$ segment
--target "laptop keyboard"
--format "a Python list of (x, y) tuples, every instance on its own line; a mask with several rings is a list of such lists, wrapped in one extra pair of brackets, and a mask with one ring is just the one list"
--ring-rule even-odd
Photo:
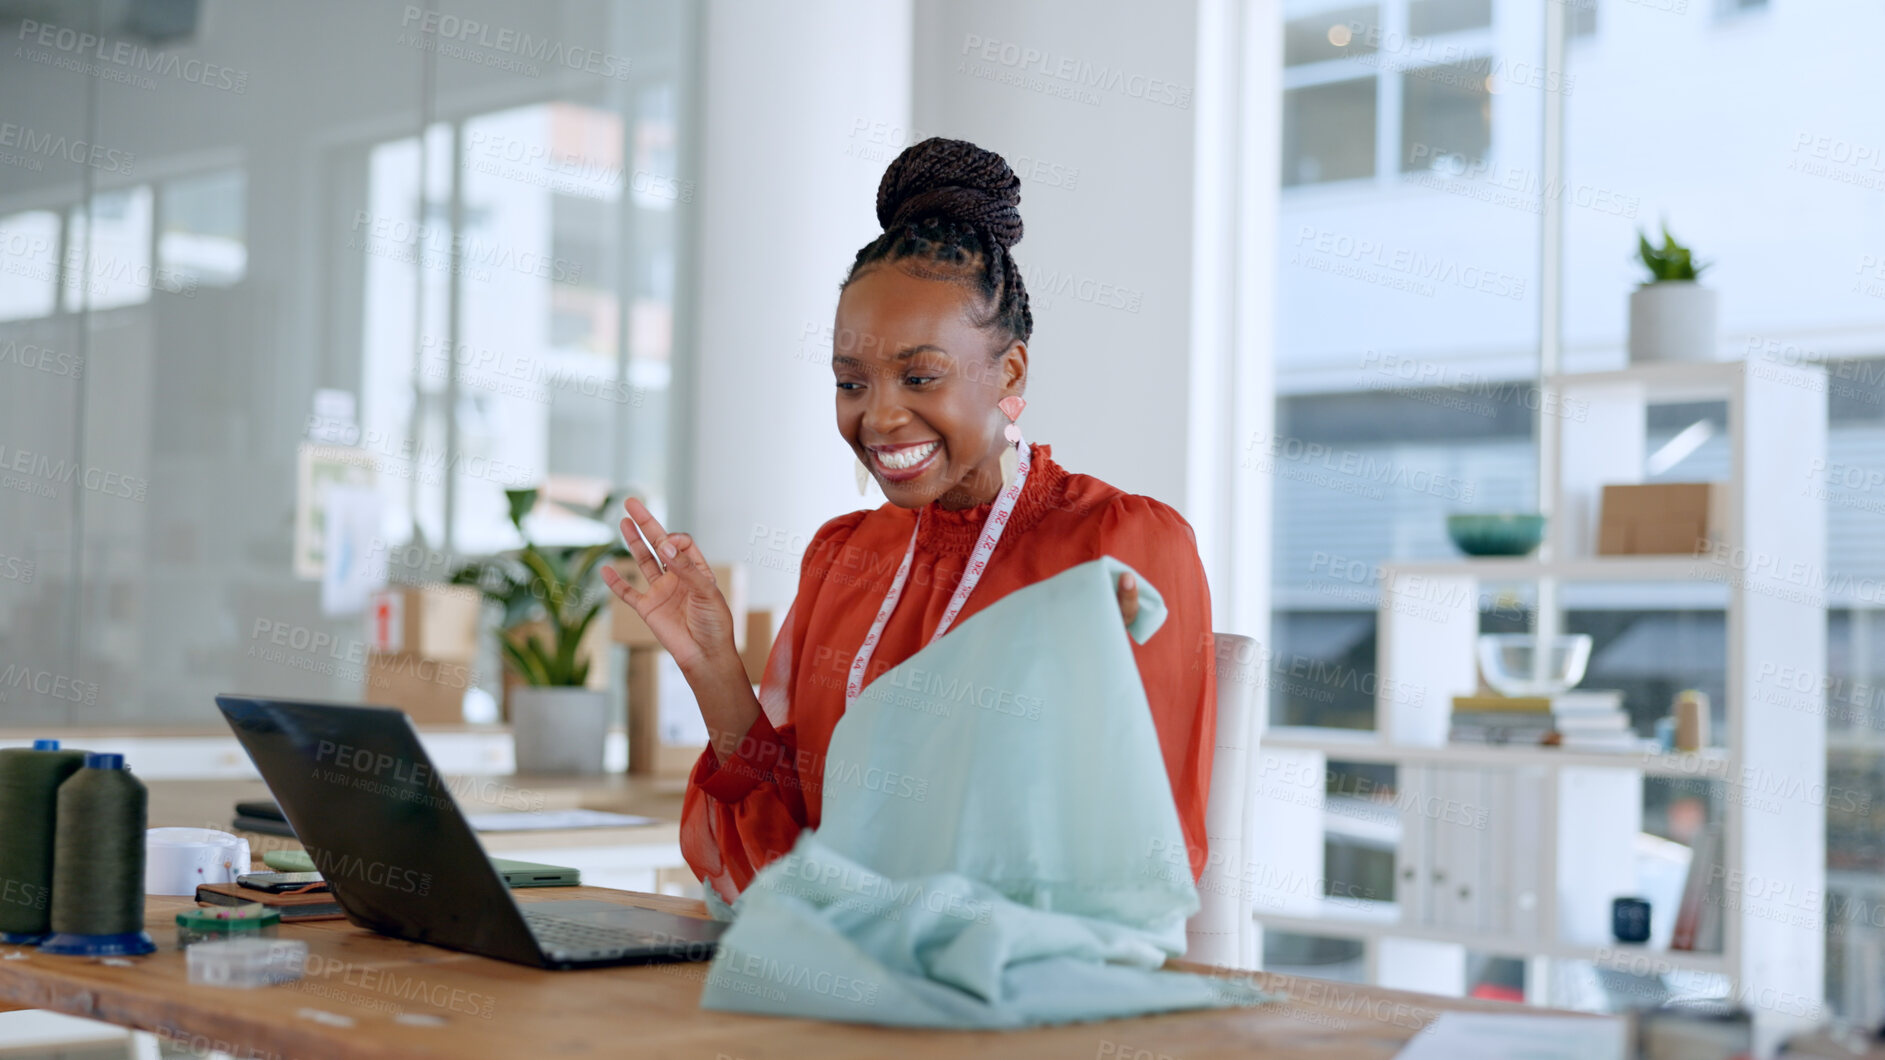
[(673, 945), (676, 939), (649, 932), (601, 925), (580, 920), (561, 917), (548, 913), (536, 913), (525, 910), (525, 919), (534, 936), (547, 951), (569, 953), (620, 951), (638, 947)]

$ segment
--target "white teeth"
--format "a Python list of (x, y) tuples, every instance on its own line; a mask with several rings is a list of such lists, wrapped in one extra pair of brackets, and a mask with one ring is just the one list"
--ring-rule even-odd
[(901, 470), (913, 467), (923, 462), (937, 449), (939, 443), (933, 442), (888, 452), (875, 452), (875, 457), (881, 466), (888, 470)]

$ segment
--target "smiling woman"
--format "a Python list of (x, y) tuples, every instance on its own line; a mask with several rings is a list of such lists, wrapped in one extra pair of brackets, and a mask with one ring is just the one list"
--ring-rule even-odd
[[(1215, 691), (1209, 593), (1191, 529), (1172, 508), (1061, 468), (1047, 446), (1026, 444), (1015, 422), (1025, 405), (1032, 320), (1022, 275), (1009, 250), (1021, 237), (1019, 181), (1001, 157), (963, 141), (931, 139), (910, 147), (889, 166), (880, 186), (876, 211), (884, 233), (860, 250), (839, 296), (832, 354), (838, 430), (889, 503), (832, 519), (815, 535), (801, 562), (798, 590), (755, 698), (732, 641), (732, 616), (691, 536), (667, 532), (638, 501), (627, 501), (623, 533), (649, 584), (641, 592), (606, 570), (612, 590), (639, 612), (685, 672), (714, 740), (689, 779), (682, 830), (683, 853), (701, 879), (731, 903), (764, 865), (790, 851), (802, 830), (818, 827), (831, 732), (867, 683), (945, 634), (952, 625), (1017, 590), (1107, 554), (1141, 572), (1162, 594), (1170, 617), (1134, 652), (1196, 877), (1205, 861), (1204, 811), (1214, 739)], [(1116, 597), (1127, 624), (1138, 614), (1138, 588), (1130, 574), (1120, 577)]]

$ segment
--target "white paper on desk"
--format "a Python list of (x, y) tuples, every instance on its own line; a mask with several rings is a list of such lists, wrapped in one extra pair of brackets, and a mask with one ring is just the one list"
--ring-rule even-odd
[(633, 827), (657, 824), (658, 820), (653, 818), (586, 809), (568, 809), (538, 812), (502, 812), (465, 815), (467, 821), (477, 832), (504, 832)]
[(1472, 1012), (1443, 1012), (1396, 1055), (1396, 1060), (1625, 1060), (1626, 1030), (1624, 1020), (1614, 1017), (1578, 1017)]

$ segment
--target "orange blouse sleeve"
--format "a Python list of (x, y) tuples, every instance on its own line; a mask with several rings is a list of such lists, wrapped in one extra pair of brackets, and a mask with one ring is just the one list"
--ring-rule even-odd
[(1156, 587), (1169, 610), (1165, 623), (1143, 644), (1135, 644), (1134, 651), (1160, 744), (1186, 843), (1194, 880), (1202, 873), (1207, 854), (1205, 815), (1215, 743), (1215, 660), (1211, 639), (1212, 611), (1209, 590), (1191, 527), (1174, 509), (1150, 498), (1129, 494), (1117, 496), (1101, 517), (1101, 551), (1128, 564)]
[(772, 646), (760, 687), (761, 713), (732, 754), (722, 762), (711, 748), (704, 751), (690, 776), (684, 797), (680, 837), (683, 856), (698, 877), (731, 904), (762, 867), (791, 850), (808, 821), (804, 800), (806, 780), (798, 773), (806, 758), (799, 753), (791, 701), (817, 587), (812, 558), (847, 540), (867, 513), (859, 511), (828, 521), (814, 536), (801, 563), (798, 593)]

